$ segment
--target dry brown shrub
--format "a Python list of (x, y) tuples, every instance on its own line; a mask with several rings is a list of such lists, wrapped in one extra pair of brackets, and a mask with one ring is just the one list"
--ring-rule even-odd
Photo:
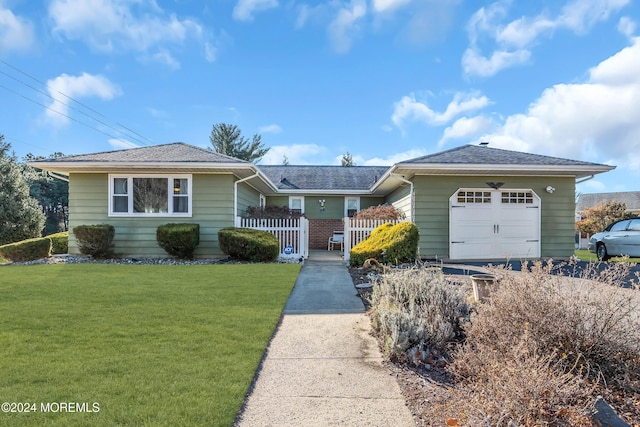
[(415, 364), (422, 364), (442, 356), (461, 335), (461, 321), (469, 312), (464, 296), (464, 289), (459, 285), (447, 281), (442, 272), (417, 267), (398, 270), (383, 275), (382, 280), (375, 286), (370, 299), (371, 307), (370, 314), (374, 331), (380, 339), (385, 355), (391, 359), (410, 361)]
[(619, 286), (630, 271), (627, 263), (617, 263), (601, 272), (592, 265), (577, 278), (569, 278), (555, 274), (553, 264), (537, 262), (521, 273), (497, 269), (492, 272), (500, 277), (500, 282), (487, 303), (480, 304), (465, 329), (468, 338), (456, 355), (452, 370), (473, 393), (477, 420), (490, 420), (493, 425), (506, 425), (510, 421), (520, 424), (531, 425), (553, 421), (551, 425), (579, 425), (581, 409), (586, 403), (586, 389), (583, 379), (601, 387), (612, 388), (636, 395), (640, 392), (640, 294), (637, 289), (626, 289)]
[(404, 219), (405, 215), (402, 211), (395, 207), (391, 205), (379, 205), (364, 209), (355, 213), (353, 217), (354, 219), (371, 220), (397, 220)]

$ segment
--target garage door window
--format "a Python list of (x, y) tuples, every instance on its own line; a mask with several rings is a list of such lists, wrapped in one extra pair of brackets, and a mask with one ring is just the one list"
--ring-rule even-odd
[(534, 204), (534, 199), (532, 192), (502, 192), (502, 204)]
[(460, 203), (491, 203), (491, 192), (485, 191), (460, 191), (457, 195), (457, 201)]

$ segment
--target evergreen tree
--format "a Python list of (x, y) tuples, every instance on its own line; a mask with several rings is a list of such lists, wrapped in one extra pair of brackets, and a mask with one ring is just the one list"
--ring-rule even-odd
[(268, 152), (270, 148), (265, 148), (261, 141), (261, 137), (258, 133), (254, 135), (251, 141), (242, 136), (240, 129), (236, 125), (232, 125), (224, 123), (214, 124), (210, 137), (210, 141), (213, 151), (240, 159), (256, 163)]
[(9, 153), (10, 147), (9, 143), (4, 142), (4, 136), (0, 135), (0, 182), (0, 245), (19, 241), (40, 236), (45, 222), (45, 217), (36, 200), (29, 196), (29, 187), (22, 175), (20, 167), (17, 163), (14, 155)]
[[(44, 235), (47, 235), (62, 231), (68, 231), (68, 218), (69, 214), (68, 203), (68, 182), (60, 179), (53, 178), (44, 171), (28, 166), (26, 163), (37, 160), (45, 159), (43, 157), (34, 155), (30, 153), (23, 158), (22, 172), (25, 180), (29, 186), (30, 190), (30, 195), (37, 200), (46, 218)], [(56, 152), (48, 158), (64, 157), (62, 153)]]
[(353, 159), (351, 154), (348, 152), (346, 152), (343, 156), (341, 162), (342, 166), (356, 166), (356, 164)]

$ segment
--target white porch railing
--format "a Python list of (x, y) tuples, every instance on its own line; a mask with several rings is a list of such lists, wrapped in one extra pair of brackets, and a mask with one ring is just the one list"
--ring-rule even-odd
[(372, 231), (379, 226), (386, 223), (397, 224), (407, 220), (359, 220), (346, 217), (344, 220), (344, 258), (345, 262), (349, 262), (351, 249), (359, 243), (367, 238)]
[(260, 219), (236, 217), (236, 227), (249, 228), (266, 231), (276, 236), (280, 243), (280, 256), (288, 258), (308, 257), (309, 237), (309, 221), (304, 217), (293, 219)]

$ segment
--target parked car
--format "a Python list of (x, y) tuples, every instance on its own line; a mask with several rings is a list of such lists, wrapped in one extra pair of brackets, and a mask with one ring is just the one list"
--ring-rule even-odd
[(631, 218), (617, 221), (606, 227), (604, 231), (593, 235), (590, 239), (588, 245), (588, 250), (597, 255), (599, 259), (605, 261), (613, 256), (621, 256), (640, 257), (640, 218)]

